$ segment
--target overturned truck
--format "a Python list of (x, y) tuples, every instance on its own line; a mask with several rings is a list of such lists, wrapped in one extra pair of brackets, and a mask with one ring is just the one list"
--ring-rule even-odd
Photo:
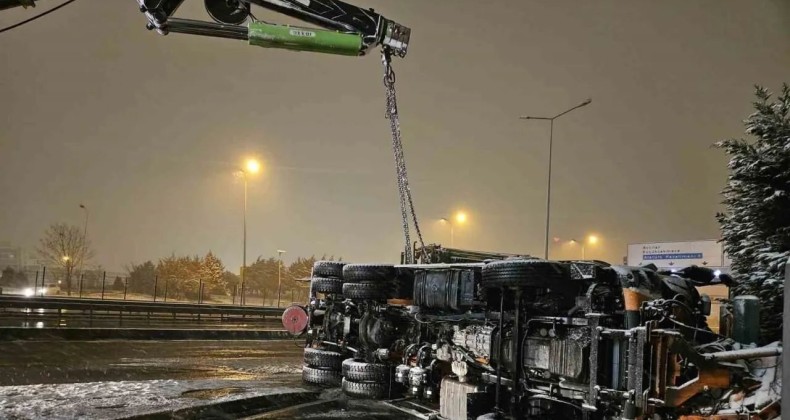
[(500, 418), (527, 419), (549, 418), (574, 419), (766, 419), (778, 416), (779, 400), (754, 372), (761, 361), (779, 354), (782, 347), (742, 348), (732, 340), (708, 329), (706, 321), (711, 305), (709, 297), (699, 294), (695, 286), (716, 280), (712, 271), (695, 267), (671, 273), (648, 267), (613, 266), (599, 261), (552, 261), (516, 255), (458, 252), (432, 245), (419, 265), (360, 264), (320, 261), (313, 266), (310, 301), (306, 306), (294, 305), (286, 310), (282, 319), (289, 332), (306, 335), (303, 380), (321, 386), (339, 386), (351, 397), (406, 401), (423, 408), (422, 412), (449, 419)]

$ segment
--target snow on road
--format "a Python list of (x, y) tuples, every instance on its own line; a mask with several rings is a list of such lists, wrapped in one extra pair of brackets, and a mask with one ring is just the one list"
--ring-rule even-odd
[(209, 379), (207, 380), (161, 380), (94, 382), (63, 384), (44, 384), (0, 387), (0, 417), (11, 419), (75, 419), (79, 418), (102, 419), (115, 419), (167, 410), (177, 409), (214, 403), (267, 395), (307, 391), (299, 387), (272, 386), (271, 380), (246, 381)]

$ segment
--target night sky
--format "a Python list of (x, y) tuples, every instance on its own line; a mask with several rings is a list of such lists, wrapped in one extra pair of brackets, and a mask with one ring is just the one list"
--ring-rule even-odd
[[(235, 272), (241, 261), (242, 183), (232, 175), (247, 155), (261, 157), (265, 171), (249, 181), (248, 260), (286, 250), (286, 262), (299, 255), (333, 255), (356, 261), (396, 261), (403, 242), (378, 51), (360, 58), (260, 49), (238, 41), (173, 34), (164, 37), (145, 30), (145, 19), (132, 0), (80, 0), (46, 17), (0, 36), (0, 241), (32, 249), (48, 224), (62, 221), (82, 226), (81, 202), (91, 210), (88, 235), (96, 250), (94, 262), (116, 271), (126, 264), (175, 254), (202, 254), (211, 249)], [(628, 243), (718, 238), (716, 218), (726, 174), (726, 156), (709, 146), (717, 140), (742, 136), (741, 120), (748, 116), (755, 82), (776, 90), (790, 78), (790, 4), (786, 1), (698, 1), (355, 0), (413, 29), (408, 57), (395, 62), (406, 157), (416, 206), (426, 240), (449, 244), (449, 230), (437, 220), (461, 208), (469, 214), (468, 224), (455, 228), (456, 247), (543, 255), (549, 124), (517, 119), (522, 115), (554, 115), (591, 96), (593, 103), (555, 121), (553, 236), (567, 239), (596, 233), (602, 241), (586, 255), (620, 263)], [(12, 24), (60, 2), (42, 0), (36, 9), (3, 11), (0, 26)], [(177, 15), (208, 19), (200, 1), (188, 0)], [(579, 249), (557, 245), (551, 252), (557, 259), (579, 256)], [(294, 23), (273, 13), (257, 10), (255, 16), (268, 21)]]

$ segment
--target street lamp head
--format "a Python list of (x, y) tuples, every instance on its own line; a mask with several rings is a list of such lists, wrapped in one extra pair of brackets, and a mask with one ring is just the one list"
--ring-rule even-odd
[(65, 255), (62, 258), (62, 259), (64, 262), (68, 262), (71, 258), (69, 256)]
[(83, 204), (79, 204), (79, 207), (85, 209), (86, 209), (86, 206)]
[(588, 243), (594, 245), (598, 243), (599, 239), (596, 235), (590, 235), (588, 238)]
[(280, 254), (286, 253), (288, 251), (283, 250), (279, 250), (278, 248), (277, 252)]
[(440, 219), (441, 222), (446, 223), (450, 223), (450, 222), (446, 217), (445, 219), (444, 217)]
[(463, 212), (458, 212), (455, 217), (455, 219), (457, 223), (461, 224), (465, 223), (467, 219), (467, 215)]
[(254, 174), (259, 172), (261, 168), (261, 167), (260, 163), (256, 160), (251, 158), (246, 161), (244, 171), (248, 173)]
[(584, 106), (588, 105), (593, 101), (591, 100), (593, 99), (589, 98), (587, 99), (580, 104), (580, 106)]

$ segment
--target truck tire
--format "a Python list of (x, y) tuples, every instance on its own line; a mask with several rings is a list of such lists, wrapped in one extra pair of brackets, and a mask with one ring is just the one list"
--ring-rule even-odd
[(344, 378), (342, 380), (342, 389), (346, 395), (357, 398), (378, 399), (384, 398), (388, 392), (388, 383), (364, 383), (349, 381)]
[(386, 299), (387, 295), (387, 290), (383, 285), (371, 283), (344, 283), (342, 287), (342, 293), (344, 297), (351, 299), (366, 299), (377, 300)]
[(393, 265), (385, 264), (350, 264), (343, 267), (343, 280), (350, 283), (380, 283), (387, 282), (395, 278), (396, 274), (396, 270)]
[(316, 261), (313, 266), (312, 275), (316, 277), (342, 278), (343, 270), (345, 263), (337, 261)]
[(337, 371), (341, 369), (344, 358), (345, 358), (341, 353), (332, 351), (317, 349), (309, 347), (304, 349), (304, 362), (307, 366), (316, 368), (329, 369)]
[(313, 277), (311, 281), (312, 283), (312, 287), (315, 292), (326, 293), (342, 293), (343, 282), (340, 278)]
[(368, 363), (350, 358), (342, 361), (342, 376), (352, 382), (370, 382), (383, 383), (389, 381), (389, 368), (387, 365), (375, 363)]
[(504, 287), (549, 287), (556, 286), (557, 282), (570, 281), (570, 270), (567, 264), (537, 259), (531, 260), (519, 259), (521, 260), (508, 260), (496, 261), (486, 264), (482, 270), (482, 286), (487, 288)]
[(341, 381), (341, 372), (334, 370), (328, 370), (310, 367), (308, 366), (303, 366), (302, 377), (303, 381), (312, 384), (324, 386), (337, 386)]

